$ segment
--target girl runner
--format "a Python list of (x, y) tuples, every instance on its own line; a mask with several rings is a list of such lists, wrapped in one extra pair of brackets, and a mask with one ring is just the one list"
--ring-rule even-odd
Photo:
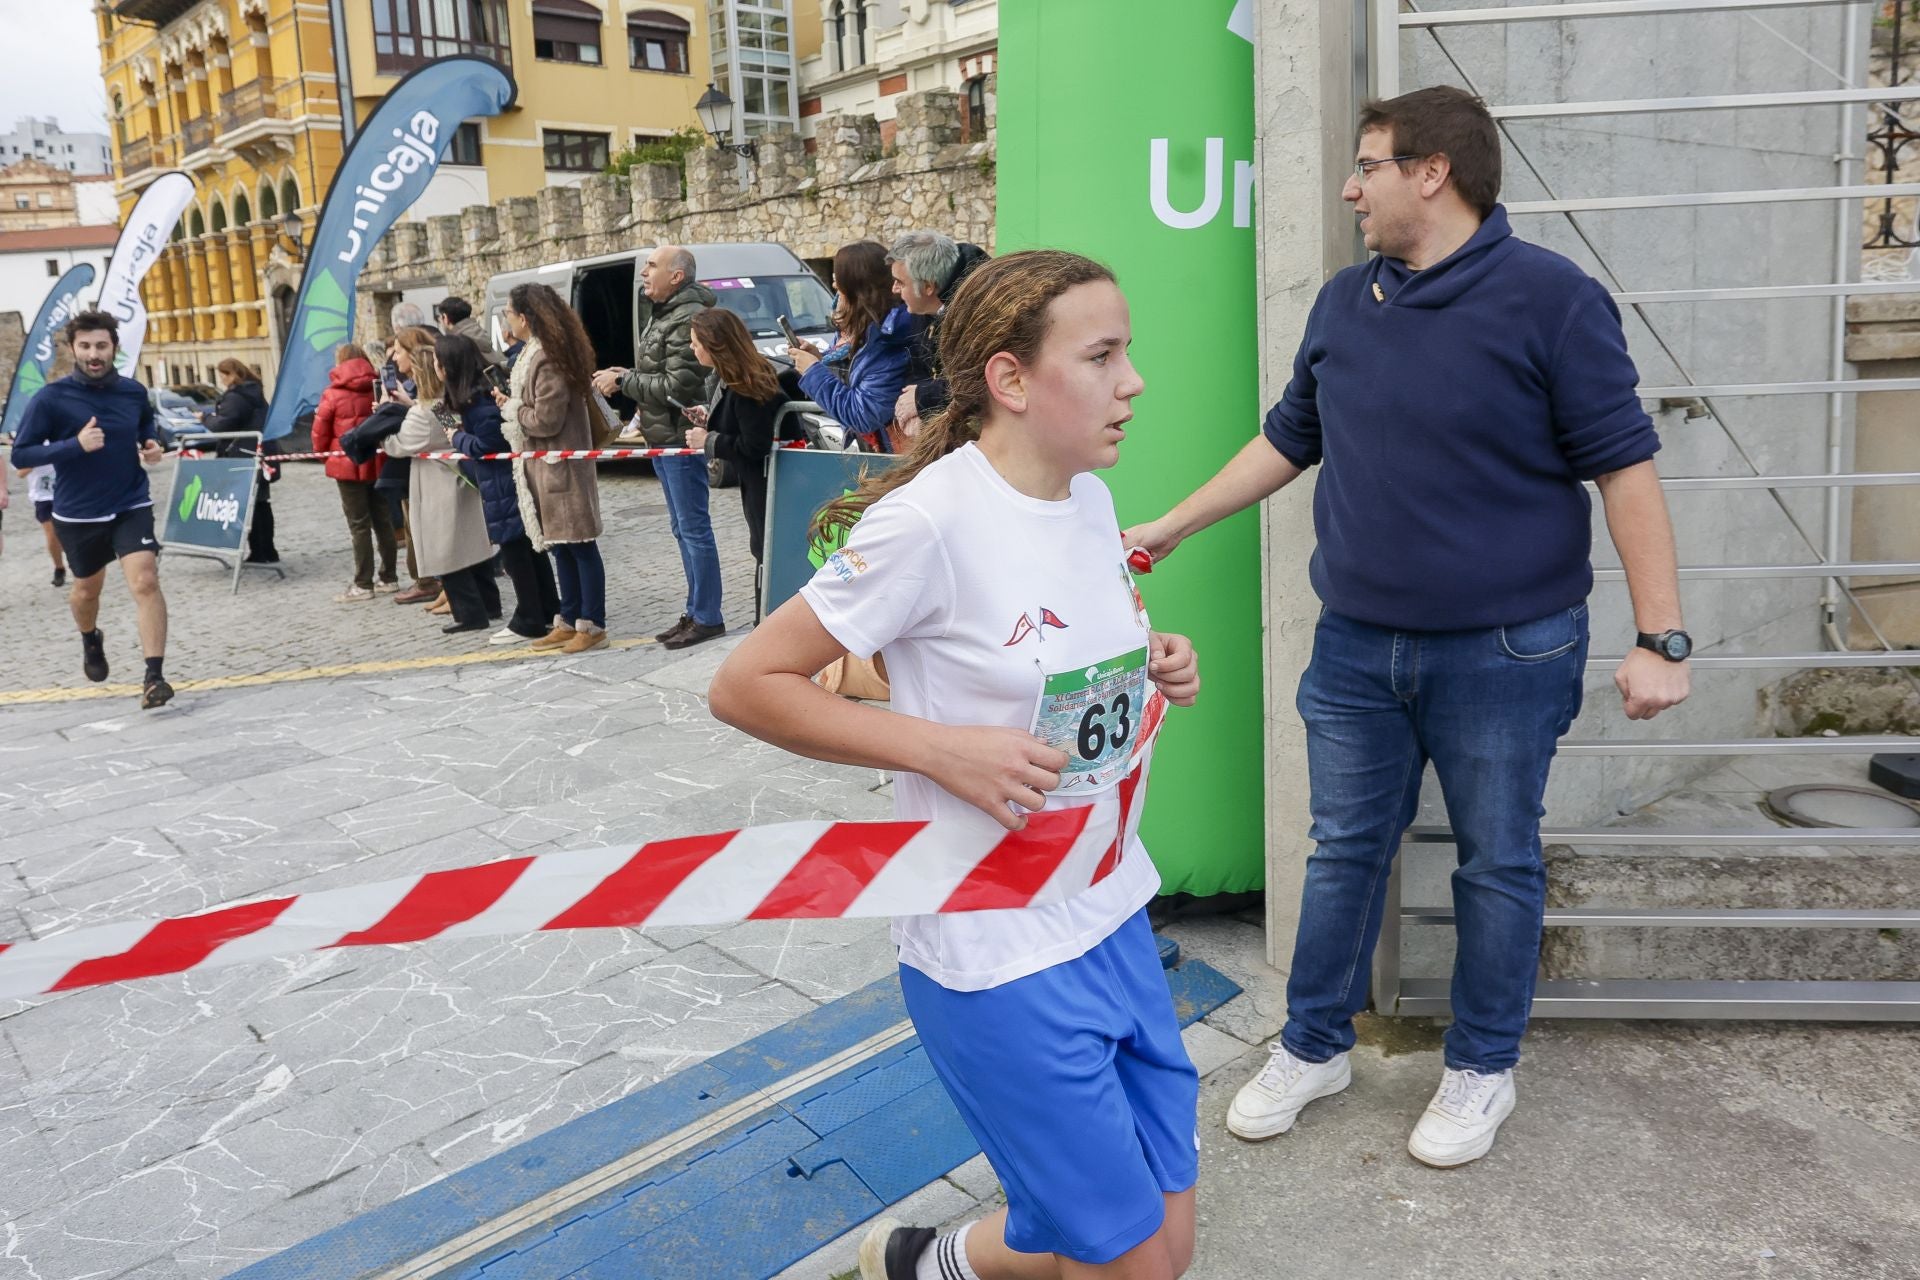
[[(710, 691), (716, 716), (772, 743), (810, 757), (895, 771), (896, 816), (1021, 828), (1028, 811), (1114, 801), (1151, 683), (1174, 704), (1191, 705), (1199, 687), (1195, 653), (1185, 637), (1152, 632), (1126, 569), (1111, 494), (1093, 472), (1113, 465), (1142, 382), (1130, 362), (1128, 305), (1109, 271), (1088, 259), (1057, 250), (1003, 256), (972, 273), (948, 309), (939, 342), (953, 401), (923, 426), (904, 460), (822, 514), (823, 525), (850, 530), (849, 542), (725, 661)], [(1185, 1272), (1193, 1246), (1197, 1090), (1144, 911), (1160, 880), (1136, 837), (1123, 836), (1118, 866), (1070, 899), (1049, 906), (900, 918), (893, 924), (905, 1000), (926, 1053), (1006, 1189), (1007, 1209), (946, 1236), (882, 1220), (860, 1249), (863, 1280), (1018, 1280), (1081, 1277), (1168, 1280)], [(810, 676), (849, 651), (864, 658), (883, 651), (893, 688), (891, 710), (840, 700), (812, 683)], [(1095, 668), (1117, 684), (1094, 705), (1072, 696)]]

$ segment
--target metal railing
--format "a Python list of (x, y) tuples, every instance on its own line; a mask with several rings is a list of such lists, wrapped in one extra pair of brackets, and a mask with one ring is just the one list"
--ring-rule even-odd
[(281, 111), (277, 99), (278, 81), (270, 77), (261, 77), (221, 94), (221, 124), (223, 131), (230, 131), (260, 119), (281, 118)]
[(203, 116), (185, 120), (181, 130), (185, 153), (191, 155), (205, 150), (211, 147), (214, 134), (212, 117)]
[[(1826, 395), (1829, 474), (1663, 479), (1667, 491), (1824, 489), (1828, 497), (1824, 546), (1803, 533), (1818, 561), (1806, 564), (1697, 565), (1681, 568), (1681, 580), (1813, 578), (1828, 580), (1827, 624), (1838, 601), (1853, 598), (1845, 576), (1915, 573), (1920, 563), (1847, 562), (1839, 529), (1840, 497), (1855, 487), (1920, 484), (1920, 473), (1842, 474), (1843, 397), (1859, 393), (1920, 390), (1920, 379), (1851, 380), (1842, 357), (1845, 301), (1855, 295), (1920, 292), (1920, 281), (1861, 283), (1851, 280), (1847, 253), (1858, 256), (1859, 200), (1920, 195), (1920, 184), (1867, 185), (1857, 180), (1858, 136), (1840, 139), (1836, 179), (1831, 186), (1570, 199), (1510, 203), (1509, 213), (1571, 215), (1618, 210), (1830, 200), (1843, 202), (1833, 281), (1807, 284), (1612, 292), (1620, 306), (1791, 298), (1831, 298), (1829, 377), (1820, 380), (1754, 384), (1641, 386), (1645, 398)], [(1379, 99), (1401, 94), (1400, 37), (1406, 31), (1528, 22), (1849, 4), (1849, 50), (1842, 89), (1491, 106), (1496, 121), (1846, 104), (1884, 104), (1920, 100), (1920, 85), (1861, 87), (1855, 37), (1861, 10), (1852, 0), (1620, 0), (1400, 13), (1402, 0), (1362, 0), (1368, 7), (1368, 91)], [(1920, 1020), (1920, 982), (1644, 980), (1545, 980), (1536, 987), (1535, 1016)], [(1544, 921), (1549, 928), (1831, 929), (1864, 930), (1920, 928), (1920, 910), (1890, 906), (1883, 909), (1549, 908)], [(1401, 860), (1417, 851), (1453, 845), (1455, 836), (1444, 828), (1415, 826), (1406, 833), (1393, 865), (1372, 973), (1375, 1006), (1383, 1013), (1441, 1016), (1449, 1012), (1449, 981), (1402, 973), (1403, 930), (1453, 924), (1452, 909), (1403, 904)], [(1542, 830), (1542, 845), (1703, 848), (1915, 845), (1920, 837), (1913, 829), (1670, 829), (1599, 827)], [(1566, 740), (1558, 753), (1570, 758), (1621, 756), (1855, 755), (1920, 749), (1920, 739), (1894, 736), (1683, 741), (1648, 739)], [(1730, 669), (1790, 670), (1823, 667), (1920, 667), (1920, 652), (1705, 654), (1692, 661), (1703, 679)], [(1588, 668), (1605, 671), (1623, 658), (1591, 658)], [(1601, 569), (1596, 579), (1619, 582), (1622, 570)]]
[(121, 176), (125, 177), (152, 168), (155, 162), (155, 150), (151, 139), (143, 137), (125, 142), (121, 149)]

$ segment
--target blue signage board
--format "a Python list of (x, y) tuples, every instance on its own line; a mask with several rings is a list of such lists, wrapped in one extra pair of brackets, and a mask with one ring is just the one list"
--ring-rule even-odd
[(869, 470), (884, 469), (896, 461), (895, 455), (848, 453), (810, 449), (776, 449), (771, 453), (762, 596), (762, 615), (769, 614), (806, 584), (832, 549), (816, 545), (809, 531), (814, 517), (823, 506), (856, 488)]
[(164, 546), (183, 546), (239, 556), (244, 545), (250, 505), (254, 498), (256, 467), (255, 458), (179, 458), (161, 540)]

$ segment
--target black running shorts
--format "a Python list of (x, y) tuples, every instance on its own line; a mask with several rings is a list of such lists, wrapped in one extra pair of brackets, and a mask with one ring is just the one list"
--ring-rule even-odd
[(59, 542), (64, 550), (70, 572), (76, 578), (88, 578), (100, 572), (115, 559), (140, 552), (156, 552), (160, 549), (154, 531), (153, 507), (143, 506), (122, 512), (107, 521), (68, 521), (55, 516), (53, 522)]

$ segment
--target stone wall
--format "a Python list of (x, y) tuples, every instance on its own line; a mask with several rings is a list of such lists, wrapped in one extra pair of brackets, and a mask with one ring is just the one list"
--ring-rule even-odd
[(794, 133), (763, 136), (743, 186), (736, 157), (710, 148), (689, 155), (683, 196), (681, 174), (671, 165), (637, 166), (629, 176), (597, 175), (573, 187), (548, 187), (541, 193), (395, 226), (374, 250), (359, 282), (358, 333), (363, 340), (382, 337), (388, 326), (386, 301), (407, 290), (433, 286), (478, 302), (488, 278), (500, 272), (663, 243), (778, 242), (805, 258), (830, 258), (840, 246), (863, 237), (885, 242), (906, 229), (931, 228), (991, 249), (994, 223), (994, 154), (992, 142), (961, 143), (964, 102), (955, 92), (930, 90), (901, 97), (893, 146), (883, 153), (879, 127), (872, 116), (822, 116), (816, 123), (815, 153)]
[(14, 373), (25, 342), (25, 324), (21, 313), (14, 311), (0, 312), (0, 396), (4, 396), (11, 385)]

